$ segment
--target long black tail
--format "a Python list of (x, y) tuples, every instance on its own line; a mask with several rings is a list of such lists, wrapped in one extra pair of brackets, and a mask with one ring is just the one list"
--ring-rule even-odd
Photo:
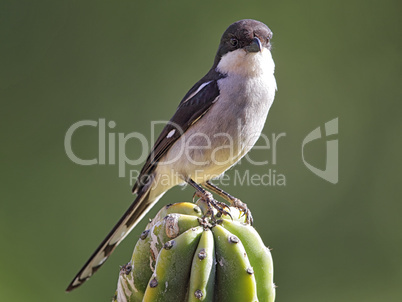
[(74, 278), (66, 290), (68, 292), (69, 292), (83, 284), (88, 279), (99, 269), (112, 253), (119, 243), (123, 240), (163, 194), (156, 197), (150, 197), (150, 190), (146, 190), (145, 192), (140, 193), (118, 222), (102, 242), (85, 264)]

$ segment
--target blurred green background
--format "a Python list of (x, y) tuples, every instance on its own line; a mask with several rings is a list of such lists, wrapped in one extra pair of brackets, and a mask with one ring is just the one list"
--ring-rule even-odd
[[(69, 294), (63, 293), (69, 282), (132, 201), (129, 176), (119, 178), (117, 165), (80, 166), (69, 160), (64, 149), (64, 137), (68, 128), (77, 121), (103, 118), (117, 123), (108, 133), (128, 133), (136, 131), (150, 137), (150, 121), (169, 119), (184, 94), (211, 67), (221, 34), (230, 23), (243, 18), (254, 18), (267, 24), (274, 32), (273, 46), (278, 92), (264, 131), (269, 136), (273, 133), (287, 133), (277, 144), (277, 165), (252, 166), (244, 162), (227, 174), (233, 176), (235, 170), (260, 175), (272, 170), (286, 176), (286, 186), (225, 186), (228, 191), (248, 203), (255, 217), (255, 226), (266, 244), (273, 248), (278, 301), (402, 301), (401, 230), (401, 126), (402, 34), (401, 1), (150, 1), (2, 1), (0, 7), (1, 188), (0, 219), (1, 235), (0, 264), (0, 293), (2, 301), (109, 301), (114, 293), (120, 266), (128, 261), (137, 238), (145, 226), (144, 220), (121, 245), (100, 271), (81, 288)], [(301, 158), (301, 143), (309, 132), (338, 116), (339, 122), (339, 182), (334, 185), (320, 178), (307, 169)], [(73, 137), (73, 152), (85, 159), (96, 157), (98, 148), (97, 128), (85, 127)], [(317, 140), (306, 148), (306, 159), (323, 170), (325, 165), (325, 140)], [(147, 217), (152, 217), (163, 204), (191, 200), (193, 190), (174, 188), (162, 199)], [(139, 155), (138, 141), (127, 144), (127, 152), (132, 159)], [(251, 155), (253, 159), (271, 159), (271, 151), (255, 150)]]

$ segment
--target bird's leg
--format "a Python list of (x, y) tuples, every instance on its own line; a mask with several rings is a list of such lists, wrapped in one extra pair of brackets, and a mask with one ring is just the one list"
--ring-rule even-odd
[[(196, 190), (195, 195), (205, 201), (209, 209), (209, 212), (213, 218), (213, 214), (212, 207), (216, 209), (220, 215), (224, 214), (229, 216), (232, 218), (231, 214), (225, 210), (224, 211), (224, 207), (228, 208), (227, 205), (224, 204), (215, 200), (210, 192), (207, 191), (198, 184), (191, 179), (188, 179), (187, 182), (189, 184)], [(222, 206), (223, 204), (224, 206), (223, 208)]]
[(251, 213), (246, 204), (241, 201), (240, 199), (234, 197), (228, 193), (224, 191), (209, 181), (208, 180), (205, 184), (206, 187), (220, 196), (229, 202), (233, 206), (239, 209), (245, 213), (242, 215), (246, 215), (246, 221), (247, 223), (252, 225), (253, 223), (253, 218)]

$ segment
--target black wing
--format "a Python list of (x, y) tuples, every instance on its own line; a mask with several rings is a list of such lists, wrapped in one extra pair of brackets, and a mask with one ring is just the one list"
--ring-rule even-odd
[(199, 120), (211, 107), (218, 99), (220, 93), (217, 81), (224, 76), (215, 74), (214, 79), (210, 79), (209, 74), (192, 87), (180, 103), (175, 113), (169, 122), (164, 128), (156, 141), (138, 178), (136, 183), (133, 188), (133, 192), (137, 193), (155, 169), (159, 161), (179, 137), (185, 133), (188, 128)]

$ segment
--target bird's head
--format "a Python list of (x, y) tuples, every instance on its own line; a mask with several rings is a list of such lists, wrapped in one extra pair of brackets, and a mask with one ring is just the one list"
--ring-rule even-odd
[(273, 73), (274, 65), (270, 51), (271, 47), (272, 32), (264, 23), (250, 19), (244, 19), (236, 22), (230, 25), (223, 34), (220, 43), (216, 56), (214, 65), (217, 71), (224, 74), (255, 75), (265, 72)]

